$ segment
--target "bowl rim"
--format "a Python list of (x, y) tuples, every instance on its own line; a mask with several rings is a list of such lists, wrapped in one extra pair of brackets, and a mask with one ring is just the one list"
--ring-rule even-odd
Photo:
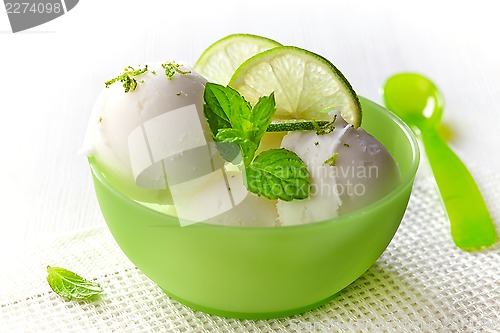
[[(370, 104), (385, 113), (404, 133), (410, 144), (412, 156), (412, 160), (411, 165), (406, 175), (398, 186), (386, 195), (374, 202), (360, 209), (330, 219), (299, 225), (273, 227), (233, 226), (211, 224), (200, 222), (185, 226), (178, 224), (172, 225), (172, 227), (187, 228), (220, 228), (233, 231), (237, 230), (241, 230), (245, 232), (253, 231), (258, 232), (282, 232), (285, 230), (293, 230), (320, 227), (332, 223), (339, 223), (368, 213), (376, 209), (400, 194), (406, 187), (412, 183), (417, 172), (420, 160), (420, 152), (417, 139), (415, 134), (405, 122), (391, 111), (375, 102), (358, 95), (360, 102)], [(171, 217), (177, 219), (177, 217), (163, 213), (142, 204), (128, 197), (111, 185), (104, 174), (99, 170), (95, 163), (95, 159), (89, 155), (88, 160), (91, 170), (93, 176), (110, 191), (116, 196), (132, 205), (137, 207), (159, 217)]]

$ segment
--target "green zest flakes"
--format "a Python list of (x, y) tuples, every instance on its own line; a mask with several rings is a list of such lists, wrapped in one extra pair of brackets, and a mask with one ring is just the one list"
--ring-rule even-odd
[[(136, 77), (147, 72), (149, 67), (146, 64), (143, 68), (136, 69), (131, 66), (125, 67), (123, 73), (116, 77), (112, 79), (105, 82), (106, 89), (107, 87), (108, 89), (110, 85), (118, 81), (121, 82), (125, 90), (125, 93), (133, 92), (137, 87), (138, 83)], [(191, 71), (181, 69), (181, 65), (177, 64), (178, 63), (171, 61), (173, 62), (166, 62), (161, 65), (165, 70), (165, 74), (170, 81), (176, 73), (181, 74), (190, 74)], [(158, 74), (154, 71), (150, 72), (154, 75)], [(139, 83), (144, 83), (144, 80), (140, 80)]]
[(169, 80), (177, 73), (182, 74), (189, 74), (192, 72), (190, 71), (186, 71), (181, 69), (179, 64), (176, 64), (178, 63), (172, 61), (172, 62), (163, 63), (161, 66), (165, 69), (165, 74)]
[(144, 73), (148, 70), (148, 66), (146, 64), (143, 69), (137, 69), (137, 70), (130, 66), (124, 68), (124, 72), (120, 75), (112, 79), (105, 82), (106, 88), (109, 88), (109, 86), (117, 81), (121, 81), (126, 93), (132, 92), (136, 89), (137, 85), (137, 81), (136, 81), (135, 77), (140, 75)]
[(338, 157), (338, 153), (334, 153), (331, 157), (324, 161), (323, 165), (327, 164), (325, 165), (335, 166), (337, 157)]
[(333, 119), (332, 121), (320, 124), (317, 122), (315, 122), (316, 132), (317, 135), (323, 135), (331, 133), (335, 128), (334, 126), (335, 120), (336, 122), (337, 115), (334, 115)]

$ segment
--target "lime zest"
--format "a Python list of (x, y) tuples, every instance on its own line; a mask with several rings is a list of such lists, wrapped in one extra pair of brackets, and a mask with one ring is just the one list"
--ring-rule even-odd
[(322, 123), (321, 125), (313, 120), (313, 124), (315, 124), (316, 134), (319, 135), (323, 135), (331, 133), (335, 128), (334, 124), (337, 118), (337, 117), (336, 113), (333, 117), (333, 118), (331, 121)]
[(148, 69), (148, 65), (144, 65), (146, 66), (142, 69), (137, 69), (137, 70), (130, 66), (124, 68), (124, 72), (116, 77), (105, 82), (106, 89), (107, 87), (108, 89), (110, 85), (118, 81), (122, 82), (122, 86), (124, 87), (126, 93), (132, 92), (136, 89), (137, 85), (137, 81), (136, 81), (135, 77), (145, 73)]
[(173, 61), (169, 62), (167, 62), (160, 65), (165, 69), (165, 74), (169, 80), (171, 80), (173, 76), (177, 73), (185, 75), (191, 73), (191, 71), (187, 70), (182, 70), (180, 67), (181, 65)]
[(335, 153), (329, 158), (323, 162), (323, 165), (326, 165), (335, 166), (337, 157), (338, 157), (338, 152)]

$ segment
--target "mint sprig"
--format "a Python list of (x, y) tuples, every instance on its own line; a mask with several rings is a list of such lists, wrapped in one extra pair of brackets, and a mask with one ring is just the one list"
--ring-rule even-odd
[(256, 105), (252, 108), (250, 104), (234, 89), (213, 83), (207, 83), (205, 87), (204, 96), (205, 103), (204, 108), (204, 113), (214, 138), (215, 142), (222, 142), (231, 143), (239, 145), (245, 166), (249, 166), (255, 155), (255, 153), (275, 111), (274, 93), (267, 97), (260, 98)]
[(237, 155), (241, 152), (245, 176), (244, 180), (247, 190), (270, 199), (279, 199), (287, 201), (307, 198), (309, 194), (309, 176), (307, 172), (307, 168), (301, 159), (293, 152), (283, 149), (273, 149), (266, 151), (255, 158), (255, 154), (276, 110), (275, 105), (274, 93), (260, 98), (253, 108), (235, 89), (212, 83), (207, 83), (204, 92), (204, 113), (221, 156), (227, 160), (234, 163)]
[(52, 290), (64, 298), (71, 300), (88, 300), (101, 293), (102, 289), (97, 283), (86, 280), (80, 276), (70, 271), (63, 268), (47, 266), (48, 275), (47, 280)]

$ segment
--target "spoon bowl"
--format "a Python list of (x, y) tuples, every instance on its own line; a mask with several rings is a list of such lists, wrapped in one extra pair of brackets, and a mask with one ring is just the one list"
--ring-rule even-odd
[(413, 73), (401, 73), (390, 77), (383, 86), (383, 98), (387, 107), (401, 118), (420, 135), (447, 212), (450, 222), (452, 238), (456, 246), (464, 250), (473, 250), (491, 246), (499, 240), (491, 217), (476, 183), (464, 164), (441, 137), (437, 130), (442, 116), (444, 104), (442, 94), (431, 80), (419, 74)]
[(432, 81), (422, 75), (414, 73), (402, 73), (391, 77), (385, 82), (384, 89), (385, 103), (387, 107), (395, 113), (407, 123), (421, 130), (429, 128), (437, 128), (441, 120), (444, 106), (444, 100), (440, 91)]

